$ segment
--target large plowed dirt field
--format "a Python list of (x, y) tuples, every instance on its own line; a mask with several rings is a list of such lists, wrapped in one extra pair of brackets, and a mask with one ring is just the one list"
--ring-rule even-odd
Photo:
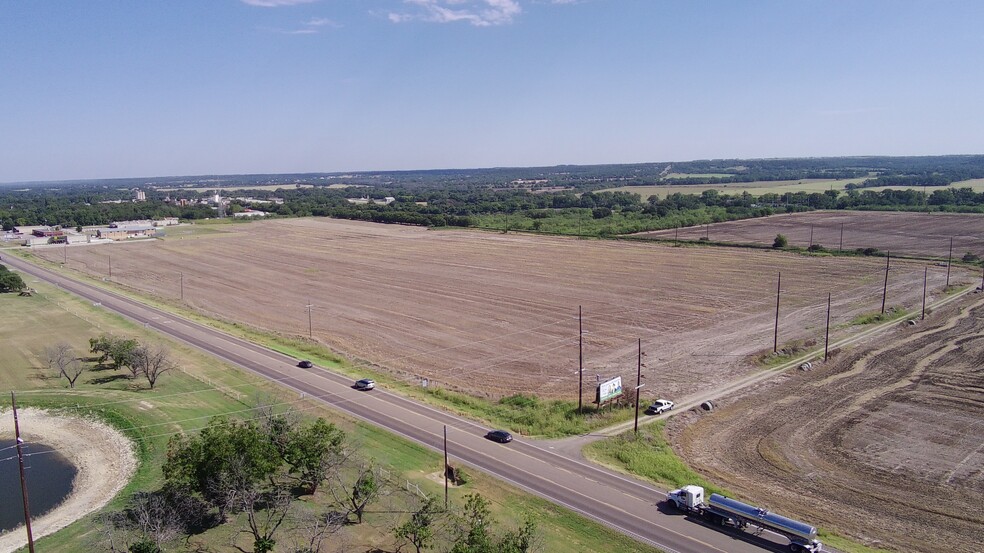
[[(305, 217), (212, 227), (225, 232), (187, 233), (187, 227), (162, 240), (90, 246), (35, 248), (36, 254), (100, 278), (108, 278), (111, 255), (112, 281), (177, 302), (183, 291), (184, 303), (205, 313), (280, 333), (307, 336), (309, 305), (314, 338), (339, 351), (376, 364), (412, 382), (427, 377), (433, 384), (496, 397), (521, 392), (576, 399), (578, 356), (578, 305), (583, 306), (586, 401), (592, 399), (595, 375), (635, 377), (637, 339), (641, 337), (646, 354), (647, 394), (680, 398), (755, 369), (748, 356), (772, 349), (777, 272), (783, 272), (779, 341), (822, 338), (828, 292), (833, 293), (832, 325), (835, 337), (849, 331), (841, 327), (855, 315), (880, 310), (885, 259), (816, 257), (764, 250), (669, 246), (654, 243), (603, 241), (466, 231), (430, 231), (422, 228)], [(893, 261), (889, 279), (888, 306), (919, 306), (922, 296), (925, 262)], [(929, 302), (941, 295), (947, 269), (929, 265)], [(976, 283), (977, 273), (954, 270), (951, 283)]]
[(670, 424), (680, 453), (696, 468), (752, 502), (778, 512), (793, 514), (822, 528), (902, 551), (937, 551), (980, 552), (984, 546), (984, 372), (984, 297), (975, 295), (972, 307), (949, 305), (915, 327), (902, 327), (807, 373), (798, 371), (726, 403), (709, 415), (688, 414)]
[(638, 235), (671, 239), (678, 236), (680, 240), (696, 240), (706, 235), (714, 242), (772, 245), (777, 234), (786, 235), (790, 246), (806, 248), (812, 243), (821, 245), (830, 250), (843, 249), (872, 248), (904, 255), (947, 258), (953, 237), (953, 256), (958, 260), (968, 251), (984, 258), (984, 215), (974, 214), (877, 212), (868, 211), (815, 211), (712, 224), (707, 228), (701, 226), (645, 233)]

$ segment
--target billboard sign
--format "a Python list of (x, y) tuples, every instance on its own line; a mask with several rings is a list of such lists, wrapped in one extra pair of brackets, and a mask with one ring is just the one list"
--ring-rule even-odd
[(600, 383), (597, 389), (596, 402), (600, 404), (600, 403), (608, 401), (623, 395), (623, 389), (620, 375), (604, 382)]

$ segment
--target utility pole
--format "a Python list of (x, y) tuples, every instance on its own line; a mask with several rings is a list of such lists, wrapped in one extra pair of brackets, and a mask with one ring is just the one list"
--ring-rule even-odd
[(448, 459), (447, 436), (447, 425), (444, 425), (444, 467), (445, 501), (445, 509), (448, 509), (449, 503), (448, 471), (449, 471)]
[(922, 311), (921, 320), (925, 320), (926, 298), (927, 285), (928, 271), (928, 267), (924, 267), (924, 284), (922, 300)]
[(828, 305), (826, 321), (825, 349), (824, 352), (824, 361), (826, 362), (828, 358), (829, 336), (830, 313), (831, 309), (831, 295), (832, 294), (828, 293)]
[(308, 312), (309, 326), (309, 338), (313, 338), (313, 334), (312, 313), (313, 305), (309, 299), (309, 303), (306, 306)]
[(634, 433), (637, 434), (638, 430), (639, 408), (641, 389), (643, 386), (641, 383), (641, 359), (642, 355), (641, 348), (641, 337), (638, 341), (638, 354), (637, 377), (637, 384), (635, 388), (635, 410)]
[(11, 397), (13, 414), (15, 426), (15, 434), (16, 448), (18, 459), (25, 522), (28, 539), (28, 544), (30, 553), (35, 553), (33, 538), (27, 486), (24, 468), (23, 453), (22, 449), (23, 441), (20, 435), (18, 418), (15, 397), (15, 393), (11, 390)]
[(950, 278), (950, 274), (952, 258), (953, 240), (952, 235), (950, 239), (949, 251), (948, 255), (947, 268), (946, 287), (949, 288)]
[(678, 225), (675, 229), (675, 240), (679, 241), (679, 227)]
[(814, 225), (811, 224), (810, 237), (810, 247), (814, 246), (813, 245), (814, 231)]
[(840, 230), (840, 238), (839, 251), (843, 251), (843, 239), (844, 229), (844, 225), (842, 222)]
[(886, 264), (884, 284), (883, 291), (883, 297), (881, 309), (881, 314), (884, 314), (885, 312), (887, 293), (887, 286), (889, 270), (890, 260), (890, 252), (887, 252), (887, 259)]
[(709, 241), (709, 224), (705, 224), (705, 240)]
[(112, 276), (112, 269), (111, 256), (108, 256), (109, 272), (109, 277), (111, 280)]
[(67, 264), (67, 244), (68, 246), (67, 235), (65, 241), (63, 250), (64, 254), (64, 263)]
[(775, 324), (774, 337), (774, 353), (778, 353), (778, 325), (779, 311), (780, 301), (781, 279), (781, 270), (778, 275), (777, 289), (776, 310)]
[(578, 319), (579, 333), (579, 374), (578, 372), (579, 380), (578, 409), (579, 415), (582, 411), (583, 387), (583, 342), (582, 319), (582, 309), (579, 305), (579, 315)]
[(179, 272), (179, 277), (180, 295), (180, 299), (183, 303), (184, 300), (183, 287), (183, 272)]

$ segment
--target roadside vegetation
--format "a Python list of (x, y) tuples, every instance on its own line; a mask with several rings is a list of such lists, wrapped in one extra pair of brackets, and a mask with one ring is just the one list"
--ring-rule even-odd
[(909, 314), (909, 312), (897, 306), (893, 306), (886, 309), (884, 313), (880, 312), (875, 312), (858, 315), (850, 321), (849, 325), (854, 326), (860, 326), (880, 323), (903, 318)]
[[(120, 551), (145, 553), (160, 551), (318, 551), (310, 545), (323, 537), (322, 551), (431, 549), (438, 551), (536, 551), (564, 549), (573, 543), (587, 550), (602, 548), (624, 552), (644, 550), (646, 546), (467, 468), (468, 481), (451, 490), (451, 510), (429, 499), (443, 494), (440, 479), (442, 459), (438, 454), (298, 397), (177, 343), (163, 342), (174, 367), (152, 388), (144, 375), (131, 374), (128, 355), (155, 341), (142, 327), (39, 282), (35, 296), (0, 295), (0, 309), (13, 316), (0, 319), (2, 341), (18, 347), (0, 347), (0, 387), (18, 391), (18, 406), (100, 417), (132, 439), (141, 465), (123, 492), (106, 508), (39, 542), (40, 551)], [(86, 367), (72, 382), (46, 359), (53, 351)], [(48, 338), (54, 332), (65, 347), (53, 347)], [(9, 398), (0, 398), (0, 405), (9, 405)]]
[(655, 483), (675, 488), (690, 484), (700, 485), (710, 493), (719, 493), (727, 495), (726, 491), (708, 481), (688, 467), (684, 461), (674, 453), (664, 434), (665, 420), (640, 426), (638, 434), (628, 431), (604, 440), (593, 442), (584, 449), (585, 457), (620, 471), (642, 477)]

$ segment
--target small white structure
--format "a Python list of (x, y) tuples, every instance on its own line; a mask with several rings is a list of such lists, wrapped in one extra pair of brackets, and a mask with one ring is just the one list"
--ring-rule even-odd
[(233, 213), (234, 217), (241, 218), (263, 217), (267, 215), (267, 213), (263, 211), (250, 209), (248, 207), (245, 211)]

